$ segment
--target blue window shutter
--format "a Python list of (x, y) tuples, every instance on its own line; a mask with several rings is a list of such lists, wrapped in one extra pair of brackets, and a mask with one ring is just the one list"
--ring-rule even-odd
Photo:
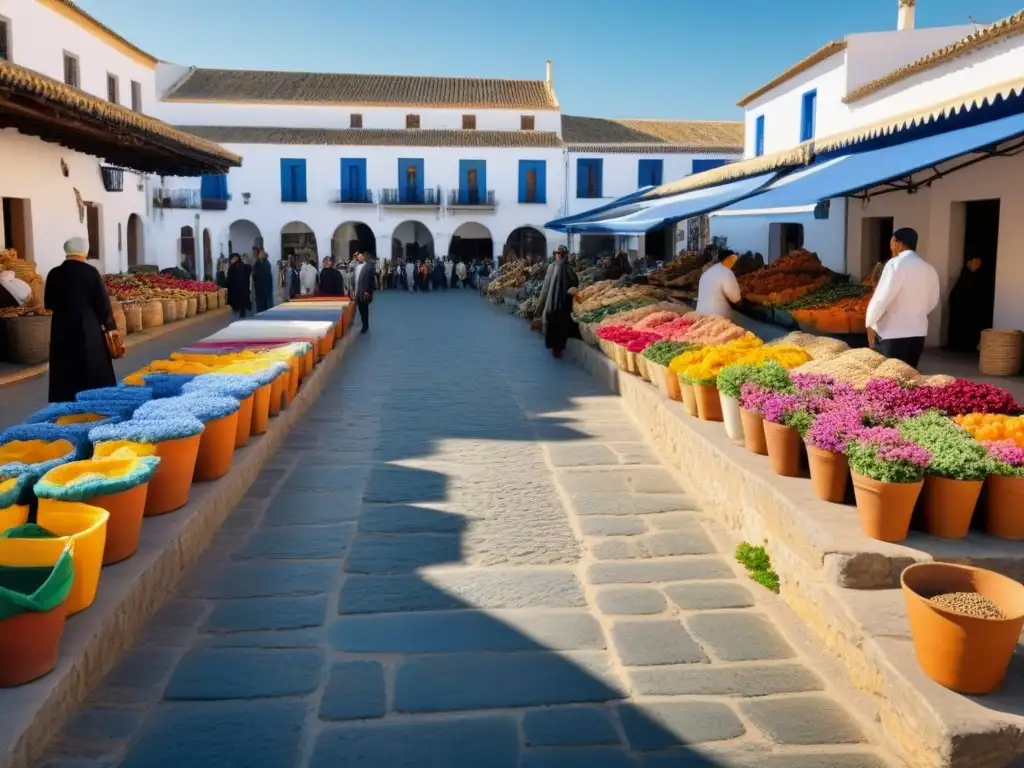
[(811, 90), (803, 94), (802, 101), (801, 128), (801, 134), (800, 141), (806, 141), (812, 139), (815, 134), (816, 100), (817, 95), (816, 90)]
[(643, 159), (639, 161), (638, 170), (638, 188), (642, 188), (646, 186), (659, 186), (662, 184), (663, 172), (663, 161), (660, 159)]
[(587, 185), (589, 164), (587, 160), (582, 158), (577, 160), (577, 198), (583, 198), (587, 197)]
[(518, 202), (523, 203), (527, 202), (527, 173), (530, 167), (529, 162), (531, 161), (520, 160), (518, 166)]
[(292, 183), (292, 161), (285, 159), (281, 159), (281, 198), (282, 202), (292, 202), (294, 195)]
[(694, 159), (692, 162), (692, 173), (699, 173), (726, 165), (728, 161), (724, 159)]
[(343, 158), (340, 161), (340, 189), (342, 201), (349, 200), (352, 193), (350, 183), (352, 174), (350, 162)]
[(546, 203), (546, 161), (535, 161), (534, 169), (536, 173), (536, 203)]
[(224, 200), (229, 200), (228, 187), (228, 177), (226, 173), (218, 177), (219, 181), (218, 187), (220, 195), (219, 199)]
[(761, 156), (764, 154), (765, 136), (765, 117), (762, 115), (757, 117), (755, 124), (755, 156)]
[(296, 173), (295, 174), (295, 194), (296, 202), (307, 202), (306, 179), (306, 164), (304, 160), (298, 160), (295, 164)]
[(218, 185), (217, 176), (209, 175), (203, 175), (201, 178), (201, 198), (205, 200), (210, 199), (216, 199)]
[(596, 181), (595, 180), (596, 198), (603, 198), (603, 160), (598, 159), (594, 161)]

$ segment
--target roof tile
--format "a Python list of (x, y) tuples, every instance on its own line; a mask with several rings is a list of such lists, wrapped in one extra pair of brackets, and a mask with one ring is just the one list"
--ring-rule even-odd
[(742, 151), (744, 143), (744, 125), (738, 121), (703, 121), (636, 119), (611, 119), (562, 115), (563, 140), (573, 149), (586, 149), (590, 144), (594, 151), (608, 152), (653, 151), (677, 151), (737, 153)]
[(180, 130), (209, 141), (225, 144), (277, 144), (342, 146), (346, 145), (404, 147), (488, 147), (511, 148), (560, 148), (563, 144), (555, 132), (529, 131), (459, 130), (345, 129), (320, 129), (230, 126), (179, 126)]
[(165, 98), (169, 100), (194, 101), (206, 100), (283, 103), (340, 104), (356, 106), (465, 107), (539, 110), (554, 110), (559, 107), (552, 91), (546, 81), (483, 78), (317, 73), (207, 69), (195, 69)]

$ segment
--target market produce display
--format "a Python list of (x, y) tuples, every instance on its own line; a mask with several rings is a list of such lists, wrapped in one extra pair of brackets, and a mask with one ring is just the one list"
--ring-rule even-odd
[(828, 273), (821, 263), (816, 254), (800, 249), (789, 253), (762, 268), (737, 278), (743, 298), (752, 303), (768, 306), (783, 306), (824, 285), (828, 279)]
[(1010, 441), (1018, 447), (1024, 449), (1024, 417), (1014, 416), (998, 413), (978, 413), (974, 412), (956, 416), (953, 420), (977, 440), (983, 442), (991, 442)]
[(217, 293), (219, 289), (215, 283), (191, 280), (183, 280), (166, 275), (155, 273), (133, 273), (131, 274), (112, 274), (104, 275), (104, 283), (111, 298), (123, 302), (170, 298), (176, 299), (193, 297), (197, 294)]
[(602, 283), (595, 283), (591, 288), (580, 291), (575, 297), (573, 311), (576, 316), (580, 316), (606, 305), (632, 300), (644, 299), (661, 300), (667, 298), (666, 292), (654, 286), (648, 285), (619, 285), (618, 283), (606, 281)]
[(0, 249), (0, 272), (7, 271), (13, 272), (16, 278), (28, 284), (32, 289), (32, 295), (25, 303), (25, 307), (41, 307), (44, 299), (44, 281), (36, 272), (35, 263), (19, 257), (16, 249)]
[(529, 259), (520, 259), (503, 264), (499, 270), (499, 276), (488, 285), (485, 293), (489, 298), (500, 299), (507, 289), (517, 289), (525, 283), (529, 278), (533, 265)]

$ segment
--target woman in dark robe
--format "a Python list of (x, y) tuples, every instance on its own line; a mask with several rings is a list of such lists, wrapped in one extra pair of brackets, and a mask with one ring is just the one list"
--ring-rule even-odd
[(81, 237), (68, 240), (64, 247), (66, 258), (63, 263), (49, 272), (45, 281), (44, 305), (52, 312), (50, 338), (49, 367), (49, 402), (71, 402), (79, 392), (90, 389), (114, 386), (116, 381), (104, 334), (106, 330), (116, 330), (109, 298), (99, 271), (86, 262), (89, 246), (88, 241)]
[(566, 261), (567, 249), (561, 245), (555, 252), (555, 261), (546, 276), (547, 290), (544, 300), (545, 344), (555, 358), (561, 358), (569, 338), (575, 337), (579, 331), (571, 317), (573, 298), (578, 288), (578, 278), (575, 272)]
[(994, 287), (990, 273), (982, 259), (974, 258), (967, 261), (950, 294), (949, 301), (949, 317), (947, 347), (950, 351), (967, 352), (977, 350), (982, 331), (991, 327), (994, 304)]
[(273, 306), (273, 272), (267, 253), (260, 248), (252, 268), (253, 285), (255, 297), (256, 312), (260, 313), (269, 309)]
[(320, 273), (320, 285), (319, 294), (329, 296), (340, 296), (344, 295), (344, 285), (342, 273), (334, 267), (334, 263), (331, 257), (324, 258), (324, 266)]
[(228, 304), (240, 318), (245, 316), (246, 311), (251, 308), (250, 295), (250, 270), (238, 254), (232, 254), (227, 276)]

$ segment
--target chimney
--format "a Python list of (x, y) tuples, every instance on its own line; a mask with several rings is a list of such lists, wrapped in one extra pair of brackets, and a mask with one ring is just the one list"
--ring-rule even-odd
[(915, 25), (915, 6), (916, 0), (899, 0), (897, 29), (900, 31), (913, 30)]
[(546, 60), (546, 81), (550, 86), (552, 83), (553, 75), (553, 71), (552, 64), (551, 60)]

